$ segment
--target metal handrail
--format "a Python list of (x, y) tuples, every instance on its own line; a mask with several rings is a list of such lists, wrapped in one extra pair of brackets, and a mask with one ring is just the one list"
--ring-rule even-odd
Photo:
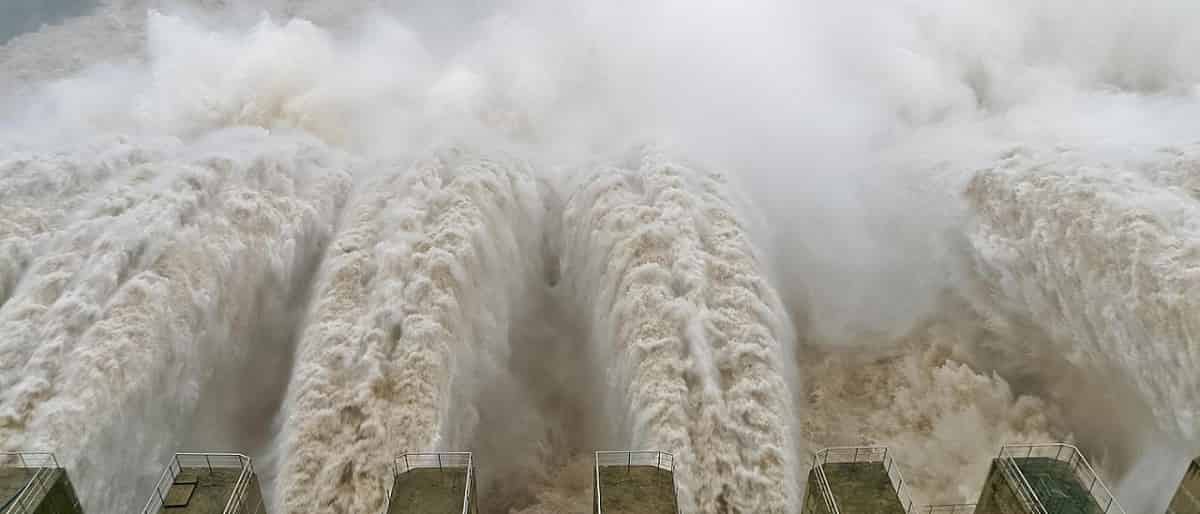
[(1028, 511), (1035, 514), (1048, 514), (1044, 505), (1038, 497), (1035, 490), (1031, 487), (1027, 480), (1012, 457), (1001, 456), (999, 459), (1002, 476), (1008, 481), (1012, 490)]
[(971, 503), (969, 504), (948, 504), (926, 505), (924, 510), (924, 514), (973, 514), (977, 504)]
[[(911, 497), (909, 490), (905, 486), (905, 481), (888, 448), (884, 446), (848, 446), (844, 447), (831, 447), (818, 450), (814, 455), (814, 469), (819, 469), (819, 478), (825, 480), (825, 487), (829, 487), (827, 479), (822, 468), (823, 464), (838, 463), (878, 462), (883, 465), (888, 478), (905, 513), (912, 514), (915, 503)], [(832, 505), (836, 508), (836, 498), (831, 494), (833, 490), (829, 489), (830, 498), (834, 500)], [(835, 510), (831, 509), (832, 514), (838, 514)]]
[(250, 483), (253, 472), (252, 464), (249, 458), (241, 455), (245, 460), (245, 464), (242, 468), (229, 499), (222, 514), (235, 514), (242, 506), (249, 488)]
[(637, 460), (637, 466), (650, 466), (670, 472), (672, 476), (672, 484), (675, 501), (675, 509), (677, 514), (680, 512), (678, 501), (678, 486), (674, 479), (675, 465), (675, 458), (672, 453), (658, 450), (612, 450), (608, 451), (594, 451), (594, 495), (595, 501), (594, 510), (595, 514), (601, 514), (602, 496), (599, 473), (602, 466), (616, 466), (625, 465), (628, 469), (635, 464), (635, 456), (647, 456), (651, 458)]
[[(38, 507), (33, 503), (42, 498), (52, 485), (53, 473), (61, 468), (52, 452), (38, 451), (17, 452), (0, 452), (0, 458), (5, 462), (4, 467), (10, 467), (36, 469), (33, 476), (27, 481), (19, 493), (5, 505), (7, 514), (24, 514), (31, 513)], [(6, 462), (15, 457), (15, 463), (10, 465)]]
[(827, 510), (831, 514), (840, 514), (840, 509), (837, 505), (836, 501), (827, 478), (824, 472), (823, 463), (819, 463), (815, 454), (814, 459), (813, 469), (817, 479), (817, 485)]
[[(390, 511), (390, 503), (395, 482), (399, 475), (406, 473), (414, 469), (453, 468), (466, 468), (462, 514), (468, 514), (471, 503), (470, 500), (473, 494), (477, 494), (473, 487), (475, 478), (472, 452), (428, 451), (430, 452), (406, 452), (402, 454), (393, 461), (393, 484), (385, 488), (386, 496), (384, 514)], [(427, 459), (434, 456), (437, 460)], [(405, 464), (402, 470), (401, 463)]]
[(468, 514), (469, 508), (469, 501), (473, 492), (473, 456), (468, 455), (467, 473), (465, 478), (462, 514)]
[[(1100, 509), (1102, 513), (1114, 512), (1120, 514), (1126, 513), (1114, 495), (1099, 477), (1078, 448), (1071, 444), (1055, 442), (1057, 443), (1037, 443), (1007, 444), (1003, 446), (1000, 452), (1000, 460), (1009, 459), (1019, 475), (1024, 481), (1024, 475), (1016, 465), (1014, 458), (1021, 458), (1022, 449), (1025, 453), (1024, 458), (1050, 458), (1067, 463), (1075, 474), (1081, 485), (1089, 481), (1088, 494)], [(1099, 492), (1104, 494), (1104, 499), (1097, 495), (1096, 485), (1100, 486)]]
[[(245, 500), (253, 470), (250, 458), (244, 454), (236, 453), (194, 452), (181, 452), (173, 455), (155, 486), (155, 493), (150, 496), (141, 514), (156, 514), (161, 508), (169, 491), (175, 480), (185, 467), (192, 468), (208, 468), (211, 474), (213, 468), (232, 469), (241, 469), (222, 514), (235, 514)], [(233, 459), (236, 464), (231, 466), (228, 459)], [(213, 458), (217, 459), (214, 465)]]

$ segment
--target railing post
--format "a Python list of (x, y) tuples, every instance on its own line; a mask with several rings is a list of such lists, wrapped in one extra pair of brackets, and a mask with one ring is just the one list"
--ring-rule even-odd
[(439, 470), (441, 471), (443, 466), (442, 461), (442, 454), (438, 452), (437, 457), (439, 466)]
[(210, 473), (211, 476), (213, 473), (211, 462), (211, 458), (210, 456), (206, 454), (205, 457), (208, 469)]
[(627, 474), (631, 472), (631, 462), (632, 452), (627, 452)]
[(1060, 459), (1060, 455), (1063, 447), (1062, 446), (1058, 446), (1058, 448), (1056, 452), (1055, 460), (1059, 460)]
[(852, 463), (856, 463), (859, 452), (859, 448), (855, 448), (852, 460)]
[(405, 468), (405, 472), (412, 468), (409, 464), (408, 458), (408, 454), (406, 453), (404, 454)]

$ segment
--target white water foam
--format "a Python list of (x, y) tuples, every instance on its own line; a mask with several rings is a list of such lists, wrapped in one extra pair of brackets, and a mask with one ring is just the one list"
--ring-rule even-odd
[(794, 457), (788, 420), (791, 409), (784, 369), (790, 336), (781, 307), (728, 199), (724, 175), (697, 171), (654, 151), (638, 153), (623, 167), (602, 167), (584, 177), (565, 205), (562, 268), (564, 285), (584, 312), (590, 312), (592, 349), (608, 371), (610, 397), (605, 405), (612, 419), (613, 442), (623, 447), (664, 449), (678, 454), (681, 503), (687, 512), (783, 512), (796, 501)]
[[(515, 438), (512, 426), (494, 434), (469, 433), (472, 410), (493, 421), (505, 408), (538, 418), (521, 444), (537, 445), (579, 411), (612, 421), (607, 433), (541, 446), (540, 455), (601, 445), (655, 444), (681, 452), (686, 504), (702, 510), (775, 508), (794, 499), (808, 449), (833, 444), (894, 444), (918, 494), (932, 501), (969, 499), (978, 471), (1002, 439), (1074, 437), (1135, 503), (1151, 505), (1165, 492), (1134, 482), (1177, 464), (1155, 459), (1198, 451), (1194, 419), (1194, 289), (1198, 88), (1196, 3), (1185, 0), (902, 2), (561, 2), (522, 1), (472, 7), (309, 0), (113, 0), (93, 13), (16, 38), (0, 49), (0, 350), (0, 430), (15, 444), (62, 444), (90, 506), (125, 511), (111, 496), (138, 487), (102, 483), (85, 453), (138, 477), (152, 475), (165, 452), (191, 438), (185, 419), (194, 406), (225, 424), (251, 404), (220, 413), (222, 372), (263, 367), (266, 375), (293, 375), (292, 398), (318, 388), (290, 364), (292, 336), (284, 334), (273, 358), (243, 342), (275, 326), (316, 335), (326, 290), (307, 287), (309, 269), (342, 265), (316, 256), (335, 220), (358, 212), (339, 209), (353, 182), (359, 208), (381, 179), (373, 169), (451, 139), (477, 149), (503, 139), (545, 169), (596, 159), (597, 149), (625, 145), (631, 134), (682, 141), (682, 155), (734, 169), (774, 236), (748, 228), (753, 213), (693, 166), (658, 166), (646, 155), (553, 187), (571, 198), (563, 213), (528, 194), (521, 210), (549, 210), (548, 223), (523, 223), (509, 236), (500, 217), (474, 237), (526, 241), (488, 265), (522, 264), (506, 283), (480, 263), (454, 280), (507, 294), (514, 305), (464, 292), (455, 301), (510, 313), (530, 310), (547, 296), (590, 326), (527, 339), (506, 334), (513, 357), (449, 352), (464, 369), (493, 371), (458, 389), (458, 375), (425, 375), (450, 390), (417, 415), (411, 438), (500, 449)], [(320, 421), (293, 403), (282, 413), (290, 444), (263, 448), (267, 484), (276, 458), (311, 473), (339, 447), (295, 442), (300, 434), (348, 434), (362, 423)], [(295, 239), (294, 247), (235, 223), (243, 213), (215, 182), (263, 201), (285, 198), (313, 209), (304, 222), (264, 213), (262, 226)], [(355, 462), (347, 487), (365, 496), (327, 503), (338, 510), (374, 507), (384, 477), (365, 477), (386, 455)], [(724, 352), (744, 318), (748, 333), (773, 342), (749, 347), (747, 368), (766, 367), (764, 386), (746, 381)], [(135, 405), (154, 407), (131, 444), (111, 420)], [(330, 381), (320, 393), (375, 406), (356, 380)], [(575, 372), (586, 386), (531, 409), (539, 389), (556, 388)], [(563, 457), (562, 490), (542, 507), (581, 492), (573, 458)], [(562, 249), (561, 287), (546, 287), (539, 258), (559, 258), (545, 246)], [(627, 239), (646, 266), (604, 273)], [(604, 346), (654, 336), (664, 325), (685, 327), (663, 346)], [(387, 309), (392, 300), (364, 293), (346, 300), (373, 313)], [(275, 437), (270, 400), (262, 419), (237, 425)], [(589, 359), (570, 360), (576, 345), (545, 346), (559, 339), (587, 339)], [(659, 232), (624, 221), (642, 215), (677, 223)], [(300, 497), (331, 499), (342, 483), (335, 480)], [(361, 251), (366, 261), (393, 259), (386, 245)], [(737, 289), (705, 262), (757, 285)], [(515, 323), (500, 317), (462, 322), (471, 329)], [(65, 413), (98, 413), (96, 429), (80, 425)], [(272, 180), (239, 177), (261, 161)], [(668, 265), (676, 248), (703, 256)], [(389, 206), (421, 196), (401, 187)], [(744, 309), (715, 307), (725, 291)], [(551, 380), (512, 380), (516, 372), (554, 376)], [(176, 372), (189, 386), (156, 385)], [(703, 235), (727, 233), (739, 242), (725, 245)], [(88, 435), (67, 444), (65, 427)], [(547, 498), (560, 486), (549, 472)], [(1097, 411), (1113, 422), (1096, 429)], [(112, 459), (125, 446), (144, 448)], [(299, 487), (282, 479), (277, 492)]]
[(381, 512), (394, 459), (405, 451), (452, 450), (464, 448), (479, 428), (474, 400), (510, 353), (508, 337), (512, 306), (520, 303), (525, 284), (540, 272), (540, 256), (526, 253), (539, 239), (540, 199), (528, 168), (517, 161), (487, 159), (449, 151), (402, 170), (366, 180), (347, 209), (342, 228), (327, 252), (299, 351), (289, 397), (283, 445), (283, 470), (277, 494), (283, 512)]
[[(53, 448), (72, 472), (86, 508), (101, 512), (130, 511), (144, 500), (128, 493), (148, 486), (146, 479), (178, 444), (192, 418), (201, 388), (244, 356), (254, 342), (243, 338), (265, 309), (263, 297), (287, 298), (306, 283), (293, 274), (317, 256), (318, 247), (331, 229), (330, 221), (348, 184), (346, 175), (331, 172), (318, 147), (306, 151), (303, 143), (270, 143), (257, 134), (211, 141), (213, 148), (244, 144), (256, 149), (233, 155), (166, 147), (114, 175), (122, 177), (63, 217), (62, 228), (43, 241), (8, 302), (0, 310), (6, 370), (1, 427), (5, 448)], [(51, 171), (70, 176), (69, 167)]]

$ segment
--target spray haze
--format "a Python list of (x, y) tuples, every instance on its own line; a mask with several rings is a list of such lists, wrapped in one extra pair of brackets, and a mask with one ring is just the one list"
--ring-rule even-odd
[(388, 459), (403, 450), (473, 448), (482, 460), (481, 495), (490, 510), (555, 513), (587, 504), (586, 453), (596, 448), (657, 447), (678, 454), (681, 503), (687, 513), (796, 511), (810, 449), (867, 442), (895, 446), (918, 501), (970, 501), (998, 444), (1029, 439), (1069, 439), (1081, 444), (1132, 511), (1161, 508), (1180, 457), (1200, 451), (1196, 429), (1200, 173), (1200, 6), (1183, 0), (810, 2), (403, 2), (110, 0), (63, 13), (58, 3), (24, 17), (50, 23), (8, 39), (0, 48), (0, 435), (5, 449), (42, 445), (62, 454), (90, 512), (127, 512), (170, 450), (197, 444), (252, 452), (274, 511), (374, 512), (382, 505)]

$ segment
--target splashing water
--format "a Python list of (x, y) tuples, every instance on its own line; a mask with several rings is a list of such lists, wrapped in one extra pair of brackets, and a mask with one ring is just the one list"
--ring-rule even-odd
[(252, 453), (273, 512), (367, 513), (381, 509), (390, 460), (404, 450), (472, 449), (481, 460), (481, 499), (489, 512), (587, 512), (591, 449), (647, 447), (675, 452), (684, 512), (796, 512), (812, 450), (831, 445), (890, 444), (919, 502), (971, 501), (993, 452), (1005, 441), (1063, 439), (1080, 444), (1131, 511), (1160, 511), (1185, 457), (1200, 452), (1196, 409), (1200, 282), (1200, 36), (1200, 6), (1183, 0), (908, 2), (539, 2), (331, 2), (323, 0), (113, 0), (21, 15), (50, 23), (0, 43), (0, 446), (53, 448), (66, 464), (89, 513), (127, 512), (139, 507), (166, 457), (176, 449), (233, 449)]

